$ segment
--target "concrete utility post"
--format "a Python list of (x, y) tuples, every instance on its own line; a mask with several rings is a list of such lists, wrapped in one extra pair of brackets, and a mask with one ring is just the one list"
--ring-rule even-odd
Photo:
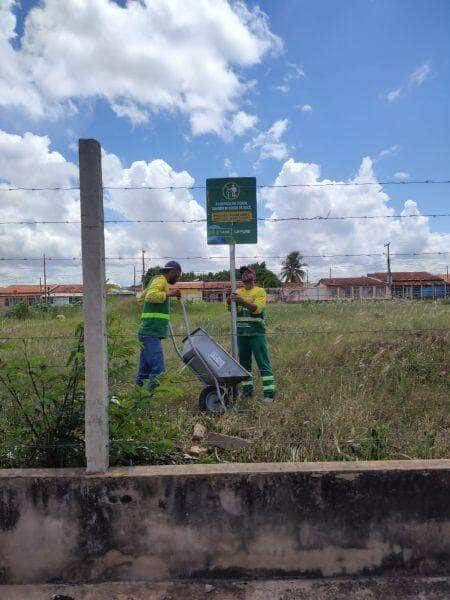
[(108, 382), (107, 336), (106, 327), (105, 274), (104, 224), (101, 158), (101, 146), (95, 139), (79, 139), (79, 161), (83, 284), (84, 288), (83, 301), (85, 355), (85, 440), (87, 471), (93, 473), (106, 471), (109, 464)]

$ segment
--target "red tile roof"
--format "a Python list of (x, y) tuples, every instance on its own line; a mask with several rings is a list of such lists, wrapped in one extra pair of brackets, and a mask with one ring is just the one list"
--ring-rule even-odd
[(50, 295), (56, 295), (59, 293), (69, 294), (72, 293), (83, 293), (83, 284), (57, 284), (59, 285), (52, 286), (49, 292)]
[[(425, 285), (433, 283), (442, 283), (442, 277), (438, 275), (434, 275), (427, 272), (392, 272), (392, 280), (394, 284), (413, 285)], [(387, 281), (387, 272), (379, 272), (377, 273), (369, 273), (368, 276), (377, 278), (385, 282)]]
[[(40, 296), (46, 293), (43, 285), (36, 284), (24, 285), (13, 285), (15, 284), (0, 289), (0, 296)], [(47, 291), (49, 295), (55, 295), (59, 293), (83, 293), (83, 284), (47, 284)]]
[(381, 281), (377, 278), (370, 276), (366, 277), (362, 276), (360, 277), (338, 278), (324, 278), (319, 281), (319, 285), (322, 284), (326, 286), (386, 286), (385, 282)]
[(439, 274), (441, 275), (437, 275), (437, 277), (442, 278), (446, 283), (450, 284), (450, 274)]
[[(1, 288), (0, 292), (2, 296), (38, 295), (45, 293), (45, 287), (38, 285), (10, 285), (5, 288)], [(49, 290), (51, 286), (47, 285), (47, 290)]]

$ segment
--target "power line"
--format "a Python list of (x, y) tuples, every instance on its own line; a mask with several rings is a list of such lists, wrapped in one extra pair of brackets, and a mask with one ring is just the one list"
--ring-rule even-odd
[[(256, 185), (257, 189), (290, 188), (338, 187), (347, 186), (369, 186), (398, 185), (403, 186), (407, 185), (434, 184), (450, 184), (450, 179), (426, 179), (424, 180), (419, 180), (399, 181), (395, 180), (375, 181), (332, 182), (312, 183), (270, 184), (264, 184)], [(152, 186), (141, 185), (137, 186), (103, 186), (103, 191), (116, 191), (149, 190), (160, 191), (167, 190), (171, 191), (176, 190), (202, 190), (206, 189), (206, 185), (176, 186)], [(30, 187), (18, 186), (13, 186), (9, 187), (0, 187), (0, 192), (4, 192), (25, 191), (29, 192), (48, 191), (75, 191), (80, 189), (79, 186)], [(241, 186), (242, 189), (250, 188), (254, 190), (255, 186)]]
[[(423, 214), (415, 214), (405, 215), (401, 214), (385, 215), (373, 215), (321, 216), (319, 215), (311, 217), (302, 216), (284, 217), (258, 217), (256, 221), (267, 222), (300, 222), (323, 221), (365, 220), (386, 219), (434, 218), (450, 217), (450, 213), (425, 213)], [(104, 224), (185, 224), (206, 223), (206, 218), (199, 219), (113, 219), (115, 220), (108, 219), (104, 220)], [(40, 221), (34, 220), (22, 221), (6, 221), (0, 222), (0, 225), (40, 225), (69, 224), (80, 225), (82, 221), (56, 220), (42, 220)]]

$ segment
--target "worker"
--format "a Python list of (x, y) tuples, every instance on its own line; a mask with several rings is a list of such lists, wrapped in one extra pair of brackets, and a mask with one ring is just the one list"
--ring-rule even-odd
[(182, 271), (180, 264), (175, 261), (169, 261), (161, 270), (160, 275), (154, 276), (150, 281), (139, 299), (144, 301), (141, 317), (141, 322), (138, 331), (138, 338), (141, 344), (141, 348), (139, 368), (136, 378), (136, 385), (143, 386), (144, 380), (148, 379), (148, 388), (151, 393), (158, 384), (158, 380), (165, 370), (162, 343), (162, 339), (167, 338), (170, 315), (170, 297), (180, 298), (180, 290), (170, 290), (169, 284), (175, 284), (181, 275)]
[[(269, 356), (265, 333), (265, 326), (264, 321), (265, 317), (266, 293), (264, 289), (255, 285), (256, 277), (255, 270), (251, 266), (241, 268), (241, 279), (244, 286), (228, 296), (227, 303), (229, 307), (233, 299), (237, 305), (237, 335), (239, 362), (248, 372), (252, 374), (252, 357), (254, 356), (262, 378), (263, 386), (263, 403), (272, 403), (275, 397), (275, 382)], [(252, 396), (254, 391), (253, 378), (242, 383), (241, 396), (246, 397)]]

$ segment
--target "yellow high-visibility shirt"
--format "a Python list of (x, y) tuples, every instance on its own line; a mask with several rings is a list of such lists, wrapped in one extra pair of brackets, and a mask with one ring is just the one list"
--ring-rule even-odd
[(166, 279), (163, 275), (159, 275), (154, 277), (152, 281), (150, 286), (145, 290), (142, 293), (139, 297), (139, 300), (143, 301), (145, 300), (152, 303), (162, 303), (166, 301), (167, 295), (169, 291), (169, 285)]
[(253, 303), (257, 306), (257, 310), (252, 312), (253, 315), (261, 314), (264, 310), (266, 305), (266, 293), (264, 289), (255, 285), (254, 287), (249, 290), (245, 288), (239, 288), (236, 293), (242, 298), (247, 301)]

